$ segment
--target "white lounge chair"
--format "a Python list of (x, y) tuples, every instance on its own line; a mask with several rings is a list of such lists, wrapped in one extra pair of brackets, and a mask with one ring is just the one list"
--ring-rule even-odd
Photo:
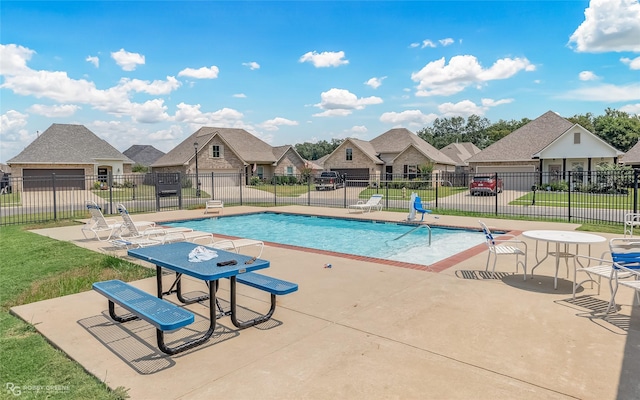
[(213, 242), (212, 247), (227, 251), (232, 250), (237, 253), (239, 253), (239, 249), (243, 247), (252, 246), (259, 246), (259, 254), (255, 257), (260, 258), (262, 254), (264, 246), (264, 242), (259, 240), (250, 239), (244, 238), (238, 239), (222, 239), (218, 241)]
[[(86, 239), (95, 238), (101, 241), (106, 241), (110, 240), (114, 233), (120, 228), (122, 224), (115, 220), (111, 219), (106, 219), (98, 205), (94, 202), (87, 200), (86, 205), (91, 217), (81, 229), (83, 234)], [(103, 239), (100, 235), (105, 232), (108, 232), (107, 237)]]
[(223, 201), (219, 200), (209, 200), (206, 202), (204, 214), (205, 212), (205, 214), (209, 212), (209, 209), (218, 213), (222, 213), (224, 206), (224, 205)]
[[(484, 222), (478, 221), (480, 224), (485, 235), (486, 242), (489, 252), (485, 270), (488, 271), (489, 261), (493, 253), (494, 257), (491, 279), (494, 276), (496, 263), (498, 256), (506, 256), (504, 255), (516, 256), (516, 274), (518, 271), (518, 266), (522, 265), (524, 273), (524, 280), (526, 280), (527, 252), (527, 244), (523, 241), (515, 239), (515, 236), (508, 234), (501, 234), (510, 238), (506, 239), (496, 239), (491, 231)], [(524, 261), (522, 261), (518, 258), (523, 255)]]
[(362, 212), (360, 213), (369, 212), (375, 210), (382, 211), (382, 206), (381, 201), (383, 197), (383, 194), (373, 194), (367, 202), (359, 201), (356, 204), (348, 205), (348, 209), (349, 213), (354, 212)]

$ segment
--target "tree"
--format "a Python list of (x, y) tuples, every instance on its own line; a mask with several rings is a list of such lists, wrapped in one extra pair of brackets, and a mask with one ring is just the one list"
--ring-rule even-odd
[[(506, 121), (501, 119), (496, 123), (490, 125), (487, 129), (488, 143), (491, 144), (498, 141), (512, 132), (532, 121), (528, 118), (524, 118), (519, 121), (514, 120)], [(483, 147), (477, 146), (482, 149)]]
[(595, 134), (619, 150), (625, 152), (636, 144), (640, 136), (640, 115), (631, 116), (627, 113), (622, 111), (607, 108), (604, 115), (596, 117), (594, 121)]
[(569, 121), (579, 125), (593, 133), (595, 132), (594, 123), (594, 118), (593, 114), (589, 112), (583, 115), (576, 114), (572, 117), (566, 118)]
[(487, 118), (482, 118), (476, 115), (471, 115), (466, 121), (463, 117), (439, 118), (435, 119), (432, 127), (426, 127), (416, 133), (418, 136), (432, 145), (439, 150), (452, 143), (463, 142), (469, 142), (473, 143), (480, 148), (487, 147), (488, 137), (486, 130), (490, 123)]
[(316, 160), (334, 151), (345, 139), (334, 139), (329, 142), (322, 140), (315, 143), (306, 142), (293, 145), (296, 150), (300, 156), (307, 160)]

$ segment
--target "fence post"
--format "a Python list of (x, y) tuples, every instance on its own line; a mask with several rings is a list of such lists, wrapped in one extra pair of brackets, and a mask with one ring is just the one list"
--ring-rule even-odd
[(572, 171), (568, 171), (568, 197), (567, 195), (568, 203), (568, 222), (571, 222), (571, 191), (572, 175)]
[(278, 178), (277, 180), (277, 176), (274, 172), (273, 178), (272, 176), (274, 188), (274, 206), (277, 206), (277, 184)]
[(634, 169), (634, 177), (633, 198), (633, 213), (637, 213), (638, 199), (637, 200), (638, 192), (638, 180), (639, 172), (640, 170), (636, 169)]
[(216, 188), (214, 185), (215, 183), (214, 178), (215, 172), (212, 171), (211, 174), (211, 200), (215, 199), (216, 198), (215, 196)]
[(239, 195), (240, 205), (243, 205), (243, 194), (242, 190), (243, 180), (244, 179), (243, 174), (241, 171), (239, 174)]
[(312, 179), (310, 173), (309, 176), (307, 178), (308, 194), (307, 197), (307, 205), (310, 206), (311, 202), (311, 183)]
[(346, 208), (347, 206), (347, 174), (344, 174), (343, 177), (343, 187), (344, 189), (343, 204), (344, 202), (343, 207)]
[(52, 186), (53, 202), (53, 206), (54, 220), (57, 220), (57, 213), (56, 186), (56, 182), (55, 177), (56, 179), (56, 174), (54, 173), (52, 173)]
[(495, 215), (498, 215), (498, 191), (499, 193), (498, 186), (498, 173), (496, 172), (494, 177), (495, 185), (496, 183), (495, 194), (495, 204), (494, 209)]
[(436, 210), (438, 207), (438, 203), (439, 187), (440, 185), (437, 183), (440, 183), (441, 185), (440, 179), (440, 177), (438, 173), (436, 173), (435, 186), (435, 206)]
[(113, 177), (111, 172), (108, 172), (108, 176), (107, 177), (108, 181), (109, 193), (109, 214), (113, 214)]

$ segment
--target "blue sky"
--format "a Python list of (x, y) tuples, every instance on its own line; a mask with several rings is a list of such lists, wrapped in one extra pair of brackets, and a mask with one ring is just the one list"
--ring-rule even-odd
[(640, 114), (640, 4), (635, 0), (549, 1), (353, 1), (215, 2), (211, 1), (41, 2), (3, 0), (0, 5), (0, 163), (13, 157), (53, 123), (82, 124), (123, 152), (133, 144), (149, 144), (167, 152), (202, 126), (242, 128), (274, 146), (349, 137), (369, 140), (392, 128), (405, 127), (415, 132), (431, 124), (436, 117), (481, 115), (492, 121), (537, 117), (550, 109), (566, 117), (589, 112), (600, 116), (607, 107)]

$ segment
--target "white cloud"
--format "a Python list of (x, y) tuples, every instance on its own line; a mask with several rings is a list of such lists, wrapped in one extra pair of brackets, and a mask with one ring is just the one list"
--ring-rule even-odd
[(212, 66), (210, 67), (202, 67), (198, 69), (186, 68), (179, 72), (177, 76), (184, 76), (193, 78), (198, 79), (215, 79), (218, 77), (219, 69), (217, 66)]
[(20, 129), (26, 126), (28, 118), (28, 114), (23, 114), (17, 111), (13, 110), (9, 110), (4, 114), (0, 118), (0, 134), (5, 135), (11, 134), (16, 132)]
[(631, 70), (640, 70), (640, 57), (636, 57), (635, 59), (630, 59), (625, 57), (620, 59), (621, 62), (629, 66)]
[(170, 120), (169, 116), (166, 112), (167, 108), (164, 104), (164, 100), (160, 99), (152, 99), (141, 104), (139, 103), (131, 103), (129, 114), (133, 120), (142, 123), (153, 123)]
[(174, 77), (168, 75), (166, 81), (156, 80), (152, 82), (136, 79), (122, 78), (118, 84), (118, 88), (126, 91), (143, 92), (152, 95), (159, 95), (168, 94), (177, 89), (181, 86), (181, 83)]
[(599, 78), (594, 72), (590, 71), (581, 71), (579, 74), (579, 79), (582, 81), (587, 81), (598, 80)]
[(135, 53), (128, 52), (121, 48), (119, 51), (111, 53), (111, 57), (115, 60), (116, 64), (120, 66), (124, 71), (134, 71), (138, 65), (145, 65), (145, 56)]
[(28, 130), (23, 128), (27, 125), (29, 115), (13, 110), (9, 110), (4, 114), (0, 116), (0, 143), (3, 143), (0, 147), (0, 160), (6, 160), (21, 151), (26, 146), (24, 145), (31, 142), (36, 138), (36, 133), (30, 134)]
[(200, 110), (201, 104), (190, 105), (183, 102), (177, 105), (178, 110), (175, 114), (174, 121), (181, 122), (185, 122), (201, 126), (203, 125), (212, 126), (235, 126), (242, 118), (244, 114), (232, 109), (226, 108), (213, 112), (204, 113)]
[(368, 132), (368, 130), (365, 126), (362, 125), (358, 126), (354, 126), (346, 131), (351, 132), (359, 134), (362, 134)]
[(243, 93), (239, 93), (237, 94), (233, 94), (233, 96), (231, 97), (238, 98), (246, 98), (247, 96)]
[(84, 60), (88, 62), (89, 62), (95, 66), (97, 69), (99, 66), (99, 58), (96, 56), (86, 56), (88, 57)]
[(412, 43), (408, 46), (411, 48), (415, 48), (420, 47), (420, 43), (415, 42), (413, 43)]
[(270, 120), (265, 121), (258, 126), (268, 131), (272, 131), (279, 130), (279, 125), (293, 126), (297, 126), (299, 122), (280, 117), (275, 118)]
[(629, 113), (631, 115), (639, 115), (640, 117), (640, 103), (635, 103), (637, 104), (629, 104), (622, 107), (618, 110)]
[(243, 66), (247, 66), (250, 70), (255, 70), (260, 68), (260, 64), (256, 63), (258, 62), (253, 62), (242, 63)]
[(383, 102), (381, 98), (374, 96), (363, 98), (357, 98), (357, 96), (347, 90), (343, 89), (332, 88), (329, 91), (321, 93), (321, 103), (313, 105), (326, 111), (322, 113), (316, 114), (314, 116), (324, 117), (331, 116), (345, 116), (351, 114), (354, 109), (360, 110), (365, 108), (367, 105), (379, 104)]
[(591, 0), (589, 7), (584, 11), (585, 19), (570, 37), (569, 45), (575, 44), (577, 52), (588, 52), (592, 53), (629, 51), (640, 52), (640, 5), (639, 0)]
[(348, 64), (350, 62), (344, 59), (345, 55), (344, 51), (334, 52), (326, 52), (318, 53), (315, 51), (309, 52), (300, 57), (299, 62), (311, 62), (314, 66), (318, 68), (325, 67), (336, 67), (342, 65)]
[(449, 117), (458, 116), (467, 117), (474, 115), (483, 116), (487, 110), (498, 105), (511, 103), (513, 99), (494, 100), (492, 99), (482, 99), (480, 106), (469, 100), (464, 100), (457, 103), (452, 103), (450, 102), (444, 103), (438, 106), (438, 110), (442, 115), (444, 117)]
[(385, 76), (383, 77), (374, 77), (369, 79), (368, 81), (364, 82), (364, 84), (369, 86), (373, 88), (374, 89), (376, 89), (382, 85), (382, 81), (388, 77)]
[(17, 75), (29, 70), (26, 64), (28, 60), (30, 60), (35, 51), (24, 47), (13, 44), (5, 45), (0, 44), (0, 75)]
[(618, 86), (610, 84), (605, 84), (577, 89), (567, 92), (562, 98), (572, 99), (586, 101), (616, 102), (640, 100), (640, 83), (631, 83), (624, 85)]
[(423, 40), (421, 47), (422, 48), (427, 48), (425, 47), (433, 48), (437, 47), (437, 46), (433, 41), (426, 39), (428, 40)]
[(52, 105), (50, 106), (38, 104), (34, 104), (28, 108), (28, 111), (34, 114), (42, 115), (48, 117), (52, 118), (59, 117), (67, 117), (73, 115), (76, 111), (80, 109), (81, 107), (77, 105), (66, 104), (60, 105)]
[(439, 40), (440, 44), (445, 47), (454, 43), (454, 40), (451, 38), (447, 38)]
[(423, 114), (420, 110), (407, 110), (399, 113), (397, 112), (387, 112), (382, 114), (380, 118), (380, 122), (387, 123), (396, 125), (400, 125), (407, 124), (413, 126), (423, 126), (428, 124), (434, 121), (438, 116), (432, 113), (427, 115)]
[(463, 91), (467, 86), (493, 80), (507, 79), (522, 70), (529, 71), (534, 71), (536, 67), (525, 58), (506, 58), (498, 60), (488, 69), (483, 69), (476, 57), (469, 55), (453, 56), (445, 66), (445, 58), (430, 62), (419, 71), (411, 74), (411, 79), (418, 83), (416, 96), (451, 95)]

